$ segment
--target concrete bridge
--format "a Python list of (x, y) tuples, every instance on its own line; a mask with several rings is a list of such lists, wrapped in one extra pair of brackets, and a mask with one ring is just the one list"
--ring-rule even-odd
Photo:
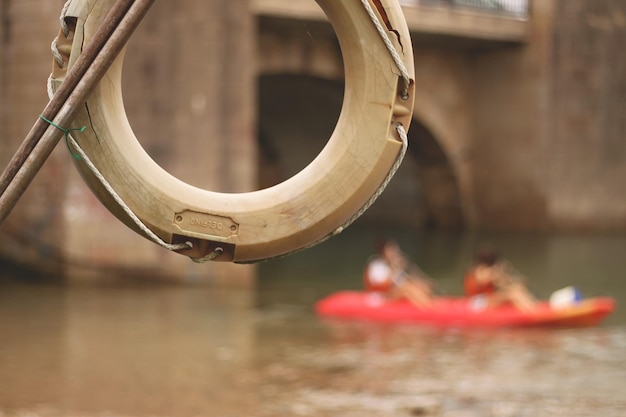
[[(421, 227), (538, 231), (547, 230), (626, 231), (626, 201), (621, 180), (626, 172), (625, 120), (626, 86), (626, 58), (616, 53), (626, 41), (626, 5), (616, 1), (554, 0), (516, 1), (424, 0), (402, 1), (414, 44), (417, 92), (414, 120), (409, 133), (411, 154), (386, 192), (360, 221), (390, 225), (395, 222)], [(314, 1), (278, 0), (157, 2), (131, 42), (125, 66), (125, 102), (131, 123), (147, 152), (168, 171), (191, 184), (218, 191), (241, 192), (268, 186), (292, 175), (314, 158), (330, 135), (341, 106), (343, 75), (341, 54), (331, 27)], [(194, 265), (180, 256), (168, 253), (130, 232), (105, 211), (77, 176), (65, 149), (60, 146), (0, 232), (3, 256), (73, 278), (86, 280), (112, 268), (186, 280), (250, 280), (254, 275), (254, 267), (224, 264)], [(62, 1), (0, 2), (0, 121), (5, 128), (0, 146), (0, 164), (3, 168), (45, 103), (45, 83), (49, 70), (49, 43), (58, 30), (57, 17)]]
[[(416, 103), (415, 120), (410, 133), (412, 154), (382, 200), (370, 210), (365, 219), (377, 222), (395, 221), (410, 225), (455, 228), (474, 223), (471, 214), (470, 172), (462, 156), (468, 153), (471, 131), (466, 102), (468, 80), (463, 61), (468, 55), (499, 49), (515, 49), (526, 43), (529, 29), (527, 1), (508, 2), (513, 9), (491, 10), (486, 8), (489, 2), (459, 3), (444, 1), (404, 1), (404, 10), (411, 33), (416, 55), (418, 99)], [(263, 140), (260, 149), (264, 162), (261, 166), (268, 167), (270, 158), (276, 159), (280, 148), (286, 156), (279, 161), (280, 169), (289, 176), (301, 169), (322, 148), (332, 129), (339, 113), (342, 86), (322, 81), (327, 79), (342, 84), (343, 76), (342, 59), (332, 31), (322, 11), (314, 2), (281, 0), (256, 0), (251, 3), (252, 11), (259, 17), (259, 82), (260, 90), (259, 123)], [(308, 157), (303, 155), (302, 142), (309, 147)], [(268, 172), (262, 171), (261, 181), (267, 181)], [(326, 124), (326, 130), (319, 133), (319, 125)], [(295, 141), (294, 134), (306, 136)], [(441, 103), (442, 98), (457, 103)], [(298, 109), (298, 102), (305, 103)]]

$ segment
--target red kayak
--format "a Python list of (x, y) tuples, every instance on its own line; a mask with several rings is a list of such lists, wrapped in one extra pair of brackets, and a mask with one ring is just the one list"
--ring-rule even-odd
[(319, 316), (349, 319), (358, 319), (385, 322), (409, 322), (451, 327), (514, 327), (527, 326), (580, 327), (597, 325), (615, 309), (615, 300), (609, 297), (599, 297), (580, 300), (570, 305), (554, 308), (546, 301), (541, 301), (533, 313), (525, 313), (510, 305), (480, 310), (473, 307), (469, 297), (439, 297), (426, 307), (417, 308), (405, 299), (386, 300), (375, 294), (358, 291), (344, 291), (332, 294), (316, 303), (315, 310)]

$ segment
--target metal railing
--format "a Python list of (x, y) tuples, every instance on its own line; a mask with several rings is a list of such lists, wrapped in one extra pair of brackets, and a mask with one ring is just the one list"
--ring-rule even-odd
[(445, 7), (462, 10), (469, 10), (503, 15), (523, 19), (529, 18), (529, 0), (400, 0), (400, 4), (406, 6), (432, 6)]

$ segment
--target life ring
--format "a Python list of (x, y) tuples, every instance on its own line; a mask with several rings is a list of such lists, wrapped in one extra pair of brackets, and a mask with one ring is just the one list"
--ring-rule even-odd
[[(121, 84), (123, 53), (117, 58), (81, 110), (74, 123), (88, 126), (84, 132), (72, 132), (76, 141), (126, 204), (147, 227), (166, 243), (190, 242), (191, 246), (177, 252), (193, 258), (203, 257), (219, 248), (215, 261), (251, 262), (280, 256), (309, 246), (340, 230), (368, 201), (386, 179), (403, 146), (396, 125), (408, 130), (412, 115), (414, 67), (410, 36), (399, 2), (393, 0), (317, 0), (334, 28), (341, 47), (345, 70), (345, 90), (343, 107), (335, 130), (324, 149), (307, 167), (286, 181), (266, 189), (243, 193), (220, 193), (196, 188), (172, 176), (151, 159), (141, 146), (132, 131), (123, 106)], [(65, 15), (76, 19), (73, 37), (58, 36), (59, 52), (71, 48), (68, 58), (68, 68), (97, 29), (113, 0), (73, 0), (66, 4)], [(93, 192), (111, 212), (129, 227), (146, 237), (83, 161), (76, 161), (78, 169)], [(398, 68), (398, 58), (389, 53), (389, 40), (400, 57), (411, 82), (405, 90)], [(52, 86), (60, 84), (67, 69), (53, 63)], [(382, 24), (374, 25), (372, 11)], [(382, 25), (387, 35), (386, 42), (379, 29)]]

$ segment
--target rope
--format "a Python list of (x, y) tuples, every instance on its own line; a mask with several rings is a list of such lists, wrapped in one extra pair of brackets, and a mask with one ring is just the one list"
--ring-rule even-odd
[[(176, 251), (193, 248), (192, 242), (187, 242), (180, 244), (172, 244), (168, 243), (163, 240), (144, 224), (123, 200), (93, 163), (71, 134), (67, 133), (69, 141), (79, 154), (82, 161), (84, 161), (88, 168), (106, 189), (116, 202), (135, 224), (150, 240), (162, 247), (171, 251)], [(203, 263), (214, 259), (223, 253), (223, 248), (217, 247), (210, 253), (203, 257), (194, 258), (190, 257), (195, 263)]]
[(370, 4), (368, 0), (360, 0), (375, 26), (395, 63), (399, 70), (404, 84), (401, 96), (403, 100), (409, 99), (409, 91), (411, 79), (410, 80), (410, 75), (400, 55), (391, 41), (386, 30)]
[(344, 223), (332, 232), (316, 241), (306, 246), (284, 254), (275, 257), (264, 259), (249, 261), (239, 263), (248, 264), (255, 263), (278, 259), (303, 251), (322, 243), (344, 231), (348, 227), (366, 211), (377, 199), (383, 192), (399, 168), (406, 154), (408, 147), (408, 137), (403, 125), (399, 123), (395, 123), (395, 127), (400, 137), (402, 144), (402, 148), (389, 172), (379, 187), (365, 204), (350, 218)]
[(72, 0), (67, 0), (62, 9), (60, 16), (60, 25), (63, 32), (66, 37), (69, 36), (70, 31), (65, 20), (66, 15)]
[(105, 188), (113, 198), (115, 201), (139, 228), (149, 239), (167, 249), (174, 251), (178, 250), (189, 249), (194, 246), (189, 242), (182, 244), (170, 244), (164, 241), (145, 225), (125, 203), (123, 200), (93, 163), (71, 134), (68, 134), (69, 142), (76, 150), (89, 169)]
[[(60, 52), (58, 48), (58, 37), (55, 37), (51, 44), (51, 51), (54, 60), (61, 69), (65, 68), (67, 64), (64, 60), (63, 56)], [(65, 20), (66, 15), (72, 0), (67, 0), (62, 9), (60, 16), (60, 24), (63, 34), (67, 37), (71, 34), (68, 26)], [(47, 95), (51, 100), (54, 95), (52, 75), (49, 75), (47, 82)]]
[[(115, 201), (135, 224), (144, 234), (149, 239), (160, 246), (172, 251), (175, 251), (194, 248), (191, 242), (181, 244), (170, 244), (164, 241), (159, 237), (141, 221), (113, 188), (96, 167), (71, 134), (72, 131), (79, 131), (83, 132), (87, 127), (65, 129), (44, 117), (40, 115), (40, 118), (63, 132), (65, 136), (67, 146), (69, 151), (75, 159), (84, 161), (87, 167), (106, 189)], [(61, 30), (66, 37), (70, 35), (70, 30), (66, 22), (66, 15), (72, 0), (68, 0), (63, 6), (60, 17)], [(58, 49), (58, 38), (55, 38), (51, 45), (52, 56), (59, 66), (62, 69), (67, 65)], [(223, 248), (217, 247), (210, 253), (203, 257), (196, 258), (190, 257), (194, 262), (203, 263), (214, 259), (223, 252)], [(47, 81), (47, 92), (50, 99), (54, 96), (54, 89), (53, 85), (54, 81), (51, 74)], [(78, 151), (73, 152), (72, 147)]]
[[(399, 123), (395, 123), (395, 127), (402, 142), (402, 148), (394, 164), (382, 183), (362, 208), (343, 224), (326, 236), (304, 247), (288, 253), (269, 259), (277, 259), (307, 249), (324, 242), (330, 238), (339, 234), (363, 214), (376, 200), (381, 195), (399, 168), (406, 154), (408, 147), (408, 137), (403, 125)], [(400, 96), (404, 100), (408, 99), (411, 80), (410, 75), (400, 55), (390, 39), (386, 30), (370, 4), (368, 0), (361, 0), (361, 2), (381, 37), (400, 73), (403, 80), (403, 89)]]
[[(191, 260), (196, 263), (204, 263), (208, 261), (210, 261), (216, 258), (224, 252), (224, 249), (220, 247), (216, 247), (212, 252), (203, 257), (200, 257), (196, 258), (190, 257)], [(190, 242), (186, 242), (190, 244), (192, 243)]]
[[(77, 151), (89, 169), (105, 188), (116, 202), (135, 224), (150, 240), (162, 247), (171, 251), (176, 251), (193, 248), (192, 242), (187, 242), (180, 244), (172, 244), (168, 243), (163, 240), (144, 224), (123, 200), (93, 163), (74, 138), (68, 133), (69, 142)], [(214, 259), (223, 253), (223, 248), (217, 247), (210, 253), (203, 257), (194, 258), (190, 257), (195, 263), (203, 263)]]
[(51, 51), (53, 55), (54, 61), (58, 64), (59, 68), (65, 68), (66, 63), (65, 62), (58, 48), (58, 37), (55, 37), (51, 45)]
[[(192, 242), (186, 242), (182, 244), (171, 244), (164, 241), (143, 223), (124, 201), (100, 172), (70, 133), (72, 131), (85, 131), (87, 127), (65, 129), (44, 117), (40, 115), (40, 118), (63, 132), (65, 136), (68, 149), (75, 159), (84, 161), (87, 167), (98, 180), (105, 188), (115, 201), (135, 224), (144, 234), (149, 239), (160, 246), (171, 251), (175, 251), (194, 248)], [(223, 253), (223, 248), (217, 247), (210, 253), (203, 257), (196, 258), (190, 257), (194, 262), (203, 263), (214, 259)], [(78, 151), (73, 153), (72, 147)]]
[(408, 147), (408, 137), (403, 125), (399, 123), (395, 123), (395, 127), (397, 132), (400, 137), (402, 144), (402, 148), (388, 174), (384, 180), (376, 191), (359, 211), (352, 216), (347, 222), (332, 233), (333, 236), (339, 234), (365, 212), (376, 200), (383, 192), (399, 168), (406, 154)]

